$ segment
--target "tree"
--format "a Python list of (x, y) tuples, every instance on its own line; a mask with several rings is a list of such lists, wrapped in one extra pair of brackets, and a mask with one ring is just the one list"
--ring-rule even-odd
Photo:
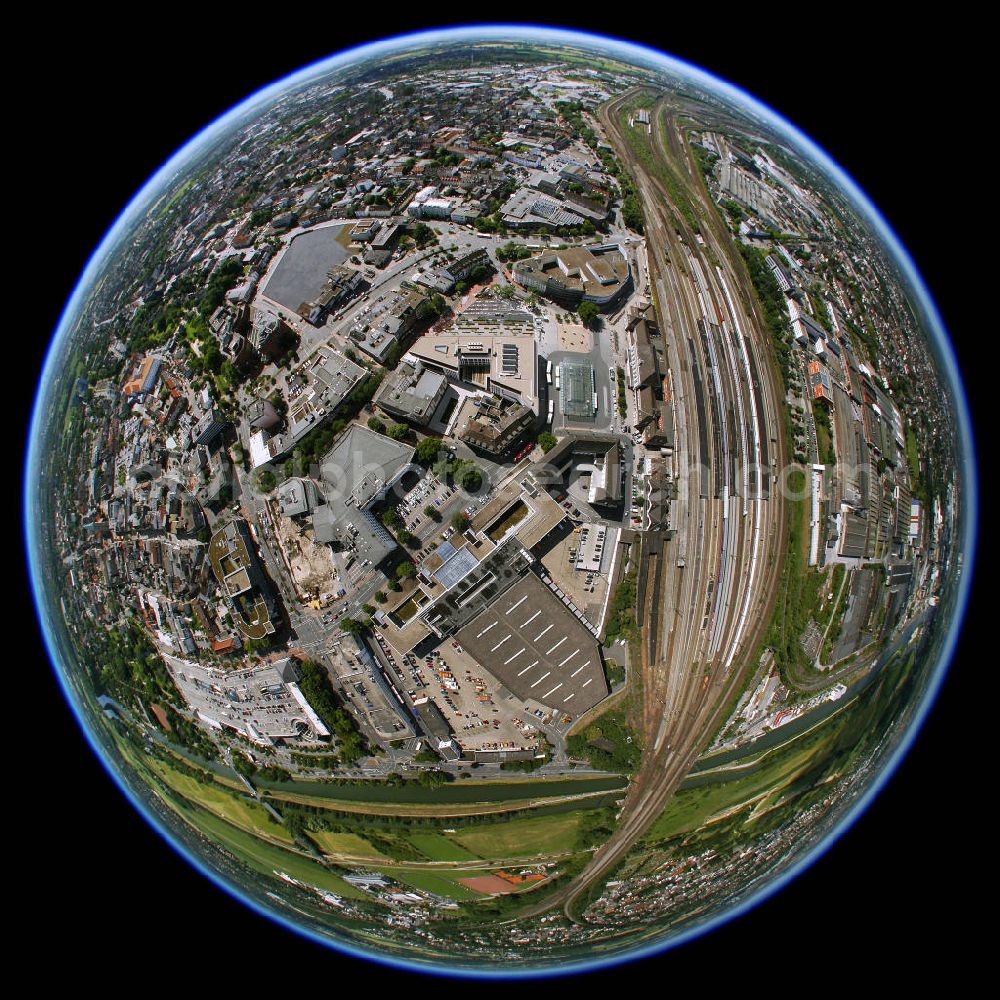
[(269, 470), (263, 470), (258, 477), (258, 483), (261, 490), (266, 493), (273, 491), (277, 484), (276, 476)]
[(384, 434), (386, 430), (386, 426), (384, 422), (377, 417), (374, 416), (368, 419), (367, 424), (369, 428), (377, 433)]
[(417, 781), (422, 787), (429, 788), (438, 788), (444, 785), (448, 779), (447, 775), (443, 772), (434, 768), (433, 770), (423, 770), (418, 774)]
[(415, 575), (416, 571), (413, 563), (407, 561), (399, 564), (396, 568), (396, 577), (401, 580), (411, 578)]
[(464, 511), (458, 511), (451, 517), (451, 527), (460, 532), (465, 530), (469, 523), (469, 519)]
[(460, 483), (463, 489), (469, 492), (474, 492), (480, 488), (482, 481), (482, 476), (480, 470), (473, 465), (464, 469), (460, 476)]
[(397, 539), (400, 544), (406, 545), (410, 543), (414, 540), (414, 536), (411, 532), (404, 528), (399, 530), (396, 535)]
[(340, 628), (342, 632), (355, 636), (361, 633), (364, 628), (363, 623), (356, 619), (352, 618), (343, 618), (340, 622)]
[(588, 301), (582, 301), (578, 309), (578, 316), (585, 326), (590, 327), (593, 325), (599, 314), (599, 310), (595, 303)]
[(382, 521), (386, 528), (392, 530), (402, 525), (403, 521), (396, 507), (390, 507), (383, 512), (382, 517)]
[(388, 436), (395, 440), (399, 441), (404, 439), (409, 435), (410, 431), (408, 425), (400, 423), (394, 423), (388, 427)]
[(423, 222), (419, 222), (414, 226), (413, 233), (413, 237), (417, 245), (421, 246), (429, 242), (436, 242), (436, 235), (432, 229)]
[(436, 518), (437, 512), (437, 508), (430, 504), (428, 504), (423, 508), (423, 512), (424, 516), (432, 519)]
[(545, 431), (538, 436), (537, 443), (543, 450), (546, 454), (558, 443), (556, 438), (550, 431)]
[(435, 460), (442, 449), (442, 444), (439, 438), (433, 437), (426, 437), (417, 444), (415, 451), (415, 458), (418, 463), (427, 466), (431, 465)]

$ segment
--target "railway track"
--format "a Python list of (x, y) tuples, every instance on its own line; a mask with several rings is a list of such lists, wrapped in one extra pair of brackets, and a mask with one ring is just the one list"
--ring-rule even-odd
[[(669, 801), (722, 721), (727, 706), (741, 684), (770, 615), (783, 552), (784, 508), (769, 488), (770, 460), (783, 459), (780, 435), (775, 443), (778, 392), (763, 325), (738, 254), (702, 187), (699, 171), (663, 97), (653, 101), (651, 146), (654, 170), (632, 152), (619, 115), (643, 90), (637, 88), (607, 103), (597, 112), (607, 138), (634, 177), (643, 204), (651, 286), (655, 290), (659, 324), (686, 427), (677, 431), (685, 452), (680, 458), (672, 520), (678, 530), (672, 539), (654, 532), (643, 535), (636, 611), (642, 630), (642, 713), (638, 725), (643, 748), (641, 764), (630, 785), (614, 833), (570, 884), (518, 919), (560, 907), (572, 921), (592, 888), (609, 876)], [(697, 240), (658, 173), (669, 171), (698, 213), (706, 242)]]

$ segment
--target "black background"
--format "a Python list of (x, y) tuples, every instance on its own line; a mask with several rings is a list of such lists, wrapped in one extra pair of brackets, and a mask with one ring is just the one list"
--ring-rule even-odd
[[(354, 43), (446, 23), (402, 17), (352, 21), (345, 8), (290, 18), (286, 32), (231, 6), (224, 21), (204, 15), (126, 29), (94, 20), (66, 23), (45, 43), (44, 66), (20, 94), (26, 120), (18, 135), (13, 212), (25, 214), (15, 244), (24, 255), (19, 277), (31, 291), (9, 336), (21, 354), (16, 382), (22, 435), (48, 338), (89, 254), (136, 190), (184, 142), (246, 95), (301, 66)], [(994, 169), (982, 155), (969, 26), (877, 24), (841, 13), (815, 25), (786, 20), (781, 7), (744, 8), (745, 21), (708, 13), (707, 23), (686, 24), (670, 11), (661, 27), (652, 19), (610, 22), (562, 22), (564, 26), (605, 30), (671, 52), (740, 85), (803, 129), (862, 186), (909, 249), (944, 317), (974, 404), (981, 397), (972, 354), (983, 317), (969, 296), (976, 227), (984, 210), (973, 187)], [(972, 698), (989, 660), (982, 655), (981, 597), (973, 600), (952, 672), (912, 751), (871, 808), (832, 849), (792, 884), (744, 917), (678, 950), (589, 977), (602, 990), (656, 976), (666, 989), (693, 975), (723, 989), (740, 991), (754, 983), (777, 990), (838, 980), (861, 956), (870, 956), (898, 986), (903, 969), (951, 966), (960, 978), (971, 946), (967, 920), (978, 835), (969, 734), (986, 720)], [(24, 768), (25, 789), (41, 778), (46, 789), (35, 804), (25, 854), (31, 934), (45, 937), (59, 929), (63, 969), (100, 955), (118, 969), (131, 965), (149, 983), (169, 955), (171, 975), (213, 979), (219, 989), (244, 989), (238, 969), (253, 970), (255, 990), (271, 984), (283, 991), (318, 982), (337, 988), (360, 976), (373, 986), (435, 986), (337, 955), (271, 925), (213, 887), (157, 837), (111, 784), (80, 735), (49, 673), (25, 591), (22, 619), (8, 625), (22, 642), (24, 667), (41, 680), (37, 761)]]

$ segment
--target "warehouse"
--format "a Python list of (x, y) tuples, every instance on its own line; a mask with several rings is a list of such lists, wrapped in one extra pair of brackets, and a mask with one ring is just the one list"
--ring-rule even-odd
[(457, 633), (456, 638), (475, 660), (486, 665), (499, 682), (522, 701), (534, 701), (554, 709), (580, 715), (601, 701), (608, 693), (599, 645), (593, 634), (534, 573), (527, 572), (501, 596)]

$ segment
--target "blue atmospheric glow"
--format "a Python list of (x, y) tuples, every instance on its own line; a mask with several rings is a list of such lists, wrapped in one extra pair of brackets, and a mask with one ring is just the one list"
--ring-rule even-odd
[[(182, 148), (136, 193), (93, 253), (66, 304), (47, 353), (32, 414), (23, 485), (24, 534), (36, 611), (64, 695), (101, 764), (146, 820), (183, 857), (232, 897), (294, 932), (345, 953), (403, 969), (447, 976), (497, 978), (556, 976), (614, 965), (661, 952), (698, 936), (755, 906), (802, 872), (856, 821), (898, 766), (930, 710), (952, 657), (967, 603), (975, 549), (978, 503), (974, 444), (968, 406), (953, 351), (938, 312), (907, 251), (865, 194), (824, 151), (777, 113), (737, 87), (683, 61), (638, 44), (570, 30), (526, 25), (474, 25), (422, 32), (383, 40), (350, 49), (304, 68), (257, 92), (209, 125)], [(951, 390), (959, 432), (963, 513), (956, 553), (964, 553), (964, 566), (956, 588), (955, 607), (940, 654), (913, 722), (876, 778), (825, 838), (784, 873), (765, 884), (737, 906), (671, 937), (619, 955), (568, 962), (549, 968), (466, 969), (408, 962), (328, 938), (294, 923), (287, 915), (265, 907), (224, 881), (199, 858), (177, 842), (134, 794), (105, 752), (73, 691), (55, 636), (55, 609), (45, 600), (38, 512), (36, 505), (48, 395), (68, 344), (69, 334), (106, 260), (137, 218), (152, 204), (167, 181), (196, 155), (241, 120), (264, 109), (286, 91), (332, 71), (408, 49), (443, 42), (480, 41), (494, 38), (598, 49), (622, 60), (676, 73), (734, 103), (767, 122), (834, 181), (883, 239), (918, 301), (939, 363)]]

